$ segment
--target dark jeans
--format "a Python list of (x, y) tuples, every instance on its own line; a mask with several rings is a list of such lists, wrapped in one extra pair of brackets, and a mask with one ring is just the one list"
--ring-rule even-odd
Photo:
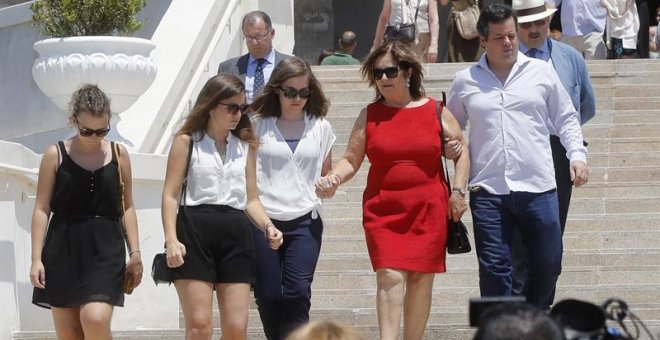
[(480, 288), (482, 296), (512, 296), (512, 280), (511, 245), (513, 232), (520, 232), (522, 240), (528, 251), (527, 301), (544, 309), (548, 309), (551, 295), (561, 270), (562, 244), (556, 190), (539, 193), (515, 192), (505, 195), (493, 195), (482, 189), (470, 194), (470, 206), (472, 213), (476, 248), (479, 264)]
[[(573, 187), (570, 177), (570, 162), (566, 156), (566, 150), (561, 144), (559, 137), (552, 135), (550, 141), (553, 159), (557, 189), (557, 194), (559, 206), (559, 214), (562, 237), (564, 232), (568, 214)], [(512, 246), (513, 282), (513, 295), (525, 295), (525, 284), (527, 277), (527, 252), (523, 244), (519, 233), (514, 233), (513, 237)], [(551, 305), (554, 301), (555, 293), (554, 288), (550, 301)]]
[(272, 220), (276, 227), (283, 232), (284, 243), (277, 251), (271, 250), (262, 231), (257, 229), (254, 233), (255, 250), (257, 263), (257, 272), (256, 283), (254, 292), (265, 335), (268, 340), (283, 340), (293, 330), (300, 325), (309, 322), (309, 312), (311, 305), (311, 286), (321, 247), (323, 225), (320, 218), (312, 219), (311, 213), (291, 221), (284, 221)]

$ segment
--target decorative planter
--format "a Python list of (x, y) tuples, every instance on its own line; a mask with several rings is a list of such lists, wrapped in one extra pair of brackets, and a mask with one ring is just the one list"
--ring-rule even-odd
[(149, 53), (156, 47), (154, 43), (147, 39), (107, 36), (86, 36), (82, 37), (52, 38), (36, 42), (33, 47), (39, 54), (32, 68), (33, 78), (40, 89), (64, 112), (68, 112), (68, 106), (72, 93), (85, 83), (97, 84), (111, 99), (111, 108), (113, 112), (118, 113), (126, 110), (148, 89), (155, 79), (157, 68)]

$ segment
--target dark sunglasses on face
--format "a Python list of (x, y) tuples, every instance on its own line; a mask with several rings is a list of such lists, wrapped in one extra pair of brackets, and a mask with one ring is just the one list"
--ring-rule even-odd
[(246, 113), (249, 108), (249, 104), (240, 104), (242, 105), (235, 104), (231, 104), (217, 103), (226, 107), (227, 107), (228, 114), (229, 113), (233, 115), (240, 111), (242, 115), (243, 114)]
[(378, 68), (374, 68), (372, 71), (374, 79), (376, 80), (380, 80), (384, 74), (388, 79), (392, 79), (397, 77), (399, 73), (399, 69), (400, 70), (398, 66), (393, 66), (391, 67), (387, 67), (383, 69)]
[(79, 128), (79, 134), (84, 137), (89, 137), (95, 134), (95, 135), (99, 137), (103, 137), (107, 135), (110, 131), (110, 127), (108, 126), (109, 127), (99, 129)]
[(546, 23), (546, 19), (540, 19), (542, 20), (537, 20), (532, 22), (528, 22), (522, 23), (519, 24), (521, 28), (527, 29), (531, 28), (532, 24), (537, 27), (543, 27)]
[(302, 99), (307, 99), (311, 96), (312, 92), (309, 88), (305, 88), (298, 90), (288, 87), (280, 87), (284, 96), (289, 99), (296, 99), (294, 98), (299, 97)]

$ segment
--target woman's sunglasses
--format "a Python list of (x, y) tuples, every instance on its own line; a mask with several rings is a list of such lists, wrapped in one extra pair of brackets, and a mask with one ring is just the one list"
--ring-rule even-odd
[(383, 69), (378, 68), (374, 68), (372, 71), (374, 79), (376, 80), (380, 80), (384, 74), (388, 79), (392, 79), (397, 77), (399, 73), (399, 69), (400, 70), (398, 66), (393, 66), (391, 67), (387, 67)]
[(226, 107), (227, 107), (228, 114), (229, 113), (233, 115), (240, 111), (242, 115), (243, 114), (247, 112), (249, 108), (248, 104), (237, 105), (239, 104), (231, 104), (217, 103)]
[(296, 99), (294, 98), (299, 97), (302, 99), (307, 99), (311, 96), (312, 92), (309, 88), (305, 88), (298, 90), (288, 87), (280, 87), (284, 96), (289, 99)]
[(95, 134), (95, 135), (99, 137), (103, 137), (107, 135), (110, 131), (110, 127), (108, 125), (108, 127), (100, 129), (79, 128), (79, 134), (84, 137), (89, 137)]

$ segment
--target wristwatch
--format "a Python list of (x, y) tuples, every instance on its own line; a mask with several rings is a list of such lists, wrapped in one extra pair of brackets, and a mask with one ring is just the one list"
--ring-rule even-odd
[(457, 192), (461, 195), (464, 196), (466, 195), (466, 189), (465, 189), (461, 187), (452, 187), (451, 191), (453, 192)]

